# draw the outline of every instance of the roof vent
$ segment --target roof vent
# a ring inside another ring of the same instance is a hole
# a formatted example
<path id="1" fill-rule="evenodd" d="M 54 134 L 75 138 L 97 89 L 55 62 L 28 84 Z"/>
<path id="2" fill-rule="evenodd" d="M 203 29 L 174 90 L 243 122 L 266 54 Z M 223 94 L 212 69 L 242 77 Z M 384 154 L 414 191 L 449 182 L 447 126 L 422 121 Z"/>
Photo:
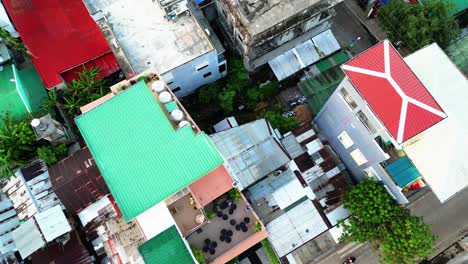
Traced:
<path id="1" fill-rule="evenodd" d="M 159 93 L 165 90 L 165 86 L 163 82 L 158 80 L 158 81 L 153 82 L 152 86 L 151 84 L 152 90 L 154 92 Z"/>
<path id="2" fill-rule="evenodd" d="M 170 93 L 166 91 L 164 91 L 159 94 L 159 98 L 160 102 L 165 103 L 171 102 L 172 101 L 172 97 Z"/>
<path id="3" fill-rule="evenodd" d="M 237 188 L 239 186 L 239 182 L 236 180 L 235 179 L 232 183 L 232 187 Z"/>
<path id="4" fill-rule="evenodd" d="M 181 121 L 183 119 L 184 115 L 182 111 L 178 109 L 174 110 L 170 113 L 170 114 L 173 120 L 176 121 Z"/>
<path id="5" fill-rule="evenodd" d="M 180 122 L 179 121 L 178 128 L 181 128 L 187 125 L 189 125 L 189 122 L 185 120 L 184 120 Z"/>
<path id="6" fill-rule="evenodd" d="M 211 34 L 210 31 L 206 28 L 205 27 L 205 31 L 208 36 L 212 35 Z"/>

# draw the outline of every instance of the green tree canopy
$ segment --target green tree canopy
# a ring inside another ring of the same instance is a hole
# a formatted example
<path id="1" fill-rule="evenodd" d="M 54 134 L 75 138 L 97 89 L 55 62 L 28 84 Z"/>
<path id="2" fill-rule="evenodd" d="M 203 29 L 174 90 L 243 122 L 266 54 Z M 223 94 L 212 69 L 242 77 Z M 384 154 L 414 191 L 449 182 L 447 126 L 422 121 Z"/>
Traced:
<path id="1" fill-rule="evenodd" d="M 431 232 L 430 226 L 424 223 L 420 217 L 412 216 L 408 210 L 397 205 L 380 183 L 372 179 L 365 179 L 346 193 L 342 198 L 345 208 L 350 211 L 351 215 L 346 221 L 341 220 L 339 224 L 343 229 L 343 234 L 340 240 L 353 241 L 361 243 L 370 242 L 375 244 L 380 247 L 383 257 L 386 262 L 391 264 L 412 263 L 416 263 L 416 258 L 423 259 L 431 253 L 432 249 L 432 245 L 435 239 Z"/>
<path id="2" fill-rule="evenodd" d="M 257 117 L 260 118 L 265 118 L 269 121 L 272 126 L 272 127 L 278 129 L 282 134 L 286 133 L 299 126 L 299 122 L 295 119 L 292 117 L 286 117 L 282 115 L 282 111 L 280 107 L 278 106 L 273 106 L 271 109 L 263 112 Z"/>
<path id="3" fill-rule="evenodd" d="M 460 31 L 451 11 L 455 7 L 448 0 L 422 0 L 421 4 L 409 4 L 404 0 L 392 0 L 378 10 L 377 15 L 380 22 L 387 34 L 389 39 L 394 42 L 403 41 L 407 47 L 413 51 L 420 49 L 420 48 L 435 42 L 443 49 L 447 47 L 453 39 L 457 37 Z"/>

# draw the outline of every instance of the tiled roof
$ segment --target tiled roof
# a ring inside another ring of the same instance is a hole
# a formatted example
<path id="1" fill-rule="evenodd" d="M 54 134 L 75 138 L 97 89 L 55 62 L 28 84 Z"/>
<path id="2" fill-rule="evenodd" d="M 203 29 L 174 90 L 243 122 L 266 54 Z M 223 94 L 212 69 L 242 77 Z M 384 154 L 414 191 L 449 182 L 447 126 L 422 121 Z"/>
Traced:
<path id="1" fill-rule="evenodd" d="M 176 264 L 187 264 L 194 263 L 194 261 L 190 254 L 188 249 L 184 243 L 182 239 L 175 226 L 172 226 L 160 234 L 141 245 L 138 249 L 144 260 L 147 264 L 153 263 Z"/>
<path id="2" fill-rule="evenodd" d="M 167 114 L 156 100 L 145 83 L 141 81 L 77 118 L 76 122 L 114 198 L 124 217 L 128 221 L 134 218 L 146 210 L 175 193 L 214 169 L 224 162 L 209 139 L 203 132 L 196 135 L 190 125 L 175 130 L 168 118 Z"/>
<path id="3" fill-rule="evenodd" d="M 196 181 L 189 186 L 189 188 L 193 196 L 198 202 L 201 206 L 205 206 L 215 199 L 228 191 L 233 188 L 232 183 L 233 183 L 233 179 L 227 170 L 224 166 L 220 166 L 214 170 Z"/>
<path id="4" fill-rule="evenodd" d="M 348 76 L 356 88 L 368 103 L 372 109 L 398 143 L 402 143 L 447 117 L 441 108 L 421 82 L 406 64 L 391 44 L 387 41 L 383 41 L 369 49 L 342 66 L 342 68 Z"/>

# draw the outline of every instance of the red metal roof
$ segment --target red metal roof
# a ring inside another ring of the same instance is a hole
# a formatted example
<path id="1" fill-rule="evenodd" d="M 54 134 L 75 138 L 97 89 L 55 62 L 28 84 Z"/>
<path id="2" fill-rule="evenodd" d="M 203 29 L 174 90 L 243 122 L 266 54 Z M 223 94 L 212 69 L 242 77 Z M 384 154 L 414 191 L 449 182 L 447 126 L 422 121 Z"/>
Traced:
<path id="1" fill-rule="evenodd" d="M 201 206 L 205 206 L 215 199 L 228 191 L 233 188 L 232 184 L 234 180 L 224 166 L 220 166 L 215 169 L 190 185 L 189 188 L 193 196 Z"/>
<path id="2" fill-rule="evenodd" d="M 50 89 L 62 82 L 61 74 L 85 63 L 92 61 L 103 68 L 105 73 L 118 71 L 119 67 L 104 37 L 99 28 L 88 12 L 82 0 L 69 0 L 65 1 L 55 0 L 31 0 L 27 1 L 9 0 L 3 0 L 3 4 L 24 43 L 32 54 L 31 58 L 39 73 L 46 87 Z M 112 59 L 116 62 L 109 63 Z"/>
<path id="3" fill-rule="evenodd" d="M 342 68 L 356 88 L 364 98 L 375 113 L 398 143 L 402 143 L 423 131 L 446 117 L 442 109 L 393 47 L 388 41 L 383 41 L 364 52 L 355 58 L 344 64 Z"/>

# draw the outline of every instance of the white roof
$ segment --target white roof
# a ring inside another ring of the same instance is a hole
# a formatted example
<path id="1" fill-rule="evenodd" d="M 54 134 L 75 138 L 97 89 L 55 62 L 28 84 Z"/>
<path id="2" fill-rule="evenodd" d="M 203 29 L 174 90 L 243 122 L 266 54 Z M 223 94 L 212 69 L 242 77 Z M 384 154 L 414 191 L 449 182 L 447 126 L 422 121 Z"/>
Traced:
<path id="1" fill-rule="evenodd" d="M 278 56 L 268 62 L 271 68 L 278 80 L 281 80 L 314 63 L 340 49 L 340 46 L 330 29 L 329 29 L 306 41 Z"/>
<path id="2" fill-rule="evenodd" d="M 136 219 L 146 239 L 148 240 L 156 236 L 175 224 L 175 222 L 164 201 L 162 201 L 157 204 L 139 215 Z"/>
<path id="3" fill-rule="evenodd" d="M 345 209 L 343 205 L 340 205 L 340 206 L 336 208 L 332 211 L 328 213 L 326 213 L 326 216 L 330 222 L 332 226 L 335 226 L 338 222 L 338 220 L 347 218 L 350 214 L 349 211 Z"/>
<path id="4" fill-rule="evenodd" d="M 140 73 L 146 70 L 150 66 L 154 67 L 161 75 L 214 49 L 202 28 L 190 13 L 180 15 L 169 22 L 165 17 L 165 13 L 154 0 L 139 0 L 137 5 L 134 0 L 83 0 L 91 14 L 95 14 L 101 11 L 110 25 L 115 36 L 120 46 L 124 51 L 132 67 L 136 73 Z"/>
<path id="5" fill-rule="evenodd" d="M 269 223 L 268 223 L 266 227 L 269 234 L 268 240 L 269 240 L 277 253 L 281 257 L 309 241 L 328 229 L 328 228 L 313 204 L 311 200 L 306 200 Z"/>
<path id="6" fill-rule="evenodd" d="M 109 201 L 108 196 L 105 196 L 101 198 L 101 199 L 85 208 L 78 213 L 78 216 L 83 227 L 85 226 L 95 218 L 99 216 L 98 212 L 105 207 L 110 204 L 110 199 Z"/>
<path id="7" fill-rule="evenodd" d="M 57 205 L 53 207 L 35 215 L 34 217 L 43 235 L 47 242 L 51 241 L 58 237 L 71 231 L 71 228 L 64 214 L 60 205 Z"/>
<path id="8" fill-rule="evenodd" d="M 27 257 L 42 247 L 45 243 L 36 225 L 35 224 L 34 219 L 30 219 L 24 223 L 12 232 L 13 237 L 17 248 L 20 254 L 23 259 Z"/>
<path id="9" fill-rule="evenodd" d="M 265 198 L 268 202 L 268 206 L 277 206 L 281 209 L 285 209 L 292 204 L 307 195 L 306 191 L 302 185 L 291 170 L 286 170 L 286 171 L 277 176 L 271 176 L 257 183 L 248 189 L 251 194 L 250 197 L 251 200 L 256 201 L 261 200 L 261 198 Z"/>
<path id="10" fill-rule="evenodd" d="M 468 186 L 468 163 L 466 159 L 468 155 L 468 117 L 466 110 L 466 103 L 468 99 L 468 81 L 437 44 L 432 44 L 404 58 L 405 61 L 449 117 L 431 127 L 403 145 L 403 149 L 422 175 L 424 179 L 430 186 L 435 194 L 441 202 L 446 201 L 458 192 Z"/>

